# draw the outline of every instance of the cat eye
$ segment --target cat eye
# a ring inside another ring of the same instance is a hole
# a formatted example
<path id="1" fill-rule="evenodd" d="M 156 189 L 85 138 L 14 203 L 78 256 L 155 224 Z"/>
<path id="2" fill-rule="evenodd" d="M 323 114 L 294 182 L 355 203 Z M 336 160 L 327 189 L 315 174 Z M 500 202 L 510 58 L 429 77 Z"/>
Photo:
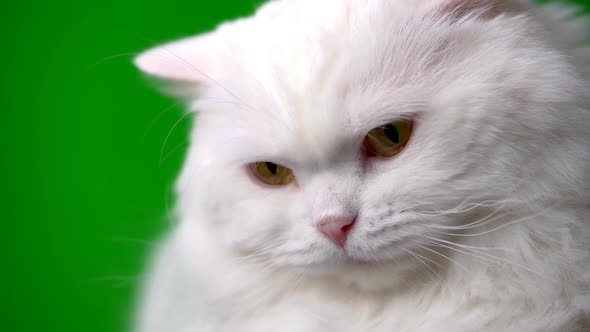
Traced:
<path id="1" fill-rule="evenodd" d="M 286 167 L 270 162 L 256 162 L 251 165 L 252 172 L 256 177 L 257 179 L 266 184 L 276 186 L 286 185 L 290 183 L 295 179 L 294 174 L 292 170 Z"/>
<path id="2" fill-rule="evenodd" d="M 404 148 L 410 139 L 414 125 L 414 121 L 411 119 L 400 119 L 376 128 L 372 129 L 367 135 L 364 143 L 365 149 L 369 155 L 384 157 L 392 157 L 400 153 Z"/>

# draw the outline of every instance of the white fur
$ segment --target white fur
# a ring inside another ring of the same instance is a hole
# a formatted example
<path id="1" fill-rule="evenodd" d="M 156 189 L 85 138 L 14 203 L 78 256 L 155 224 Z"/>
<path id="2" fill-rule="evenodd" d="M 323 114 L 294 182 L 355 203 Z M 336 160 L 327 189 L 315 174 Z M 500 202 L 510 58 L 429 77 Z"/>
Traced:
<path id="1" fill-rule="evenodd" d="M 588 27 L 583 20 L 558 21 L 566 10 L 553 6 L 533 10 L 524 2 L 493 0 L 506 10 L 497 16 L 485 15 L 487 7 L 477 7 L 465 13 L 440 12 L 446 3 L 470 0 L 282 0 L 267 2 L 254 16 L 221 25 L 216 31 L 147 51 L 136 62 L 145 72 L 173 81 L 183 81 L 173 90 L 188 98 L 197 115 L 186 164 L 178 183 L 178 223 L 158 251 L 141 304 L 137 332 L 307 331 L 311 332 L 394 331 L 398 332 L 589 331 L 590 319 L 590 48 L 582 46 Z M 416 117 L 416 129 L 406 149 L 396 158 L 363 160 L 360 150 L 366 132 L 400 116 Z M 343 252 L 313 228 L 314 220 L 340 209 L 343 200 L 359 212 Z M 266 188 L 252 181 L 243 166 L 253 161 L 273 161 L 292 168 L 298 184 L 279 188 Z"/>

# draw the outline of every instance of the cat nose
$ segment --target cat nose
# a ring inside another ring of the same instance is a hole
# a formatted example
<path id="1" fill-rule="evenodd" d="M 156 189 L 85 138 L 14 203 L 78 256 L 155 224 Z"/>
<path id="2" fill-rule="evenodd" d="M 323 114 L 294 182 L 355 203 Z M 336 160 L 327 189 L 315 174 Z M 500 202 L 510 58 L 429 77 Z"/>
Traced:
<path id="1" fill-rule="evenodd" d="M 316 228 L 329 239 L 339 247 L 343 247 L 347 239 L 349 232 L 353 225 L 356 219 L 356 215 L 343 215 L 339 216 L 326 217 L 316 224 Z"/>

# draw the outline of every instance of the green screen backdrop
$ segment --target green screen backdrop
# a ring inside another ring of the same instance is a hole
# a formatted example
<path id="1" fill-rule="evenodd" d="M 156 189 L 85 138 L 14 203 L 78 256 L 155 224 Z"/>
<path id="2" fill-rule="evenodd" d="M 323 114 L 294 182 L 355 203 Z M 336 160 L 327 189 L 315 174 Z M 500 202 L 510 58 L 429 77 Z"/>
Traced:
<path id="1" fill-rule="evenodd" d="M 172 184 L 181 164 L 187 144 L 190 117 L 184 117 L 182 107 L 173 100 L 159 95 L 152 86 L 131 64 L 133 54 L 158 43 L 208 30 L 221 21 L 251 13 L 262 2 L 258 0 L 104 1 L 4 1 L 0 6 L 1 47 L 0 52 L 2 109 L 0 113 L 3 181 L 6 187 L 2 201 L 2 261 L 0 273 L 2 280 L 2 331 L 119 332 L 127 331 L 140 274 L 151 246 L 168 224 L 167 212 L 173 203 Z M 577 0 L 589 7 L 588 0 Z"/>

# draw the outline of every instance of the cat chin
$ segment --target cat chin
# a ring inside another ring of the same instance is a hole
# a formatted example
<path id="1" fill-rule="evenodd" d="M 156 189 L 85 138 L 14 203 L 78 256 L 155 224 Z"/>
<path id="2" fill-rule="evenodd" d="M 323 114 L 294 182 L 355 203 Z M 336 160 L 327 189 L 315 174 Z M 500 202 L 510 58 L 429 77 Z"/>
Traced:
<path id="1" fill-rule="evenodd" d="M 418 272 L 415 266 L 402 265 L 392 262 L 375 263 L 359 262 L 348 262 L 341 264 L 318 268 L 317 266 L 305 268 L 300 267 L 296 269 L 299 273 L 303 274 L 312 279 L 320 279 L 326 281 L 336 288 L 345 288 L 349 290 L 355 290 L 363 292 L 380 292 L 392 290 L 397 290 L 405 288 L 410 284 L 422 279 L 422 274 Z"/>
<path id="2" fill-rule="evenodd" d="M 394 261 L 390 260 L 378 260 L 372 261 L 360 260 L 352 258 L 341 258 L 330 262 L 292 265 L 283 266 L 284 272 L 289 272 L 309 278 L 321 280 L 329 282 L 334 287 L 339 287 L 366 292 L 380 292 L 390 290 L 396 290 L 422 280 L 429 276 L 422 271 L 419 265 L 414 264 L 415 260 L 403 259 Z"/>

